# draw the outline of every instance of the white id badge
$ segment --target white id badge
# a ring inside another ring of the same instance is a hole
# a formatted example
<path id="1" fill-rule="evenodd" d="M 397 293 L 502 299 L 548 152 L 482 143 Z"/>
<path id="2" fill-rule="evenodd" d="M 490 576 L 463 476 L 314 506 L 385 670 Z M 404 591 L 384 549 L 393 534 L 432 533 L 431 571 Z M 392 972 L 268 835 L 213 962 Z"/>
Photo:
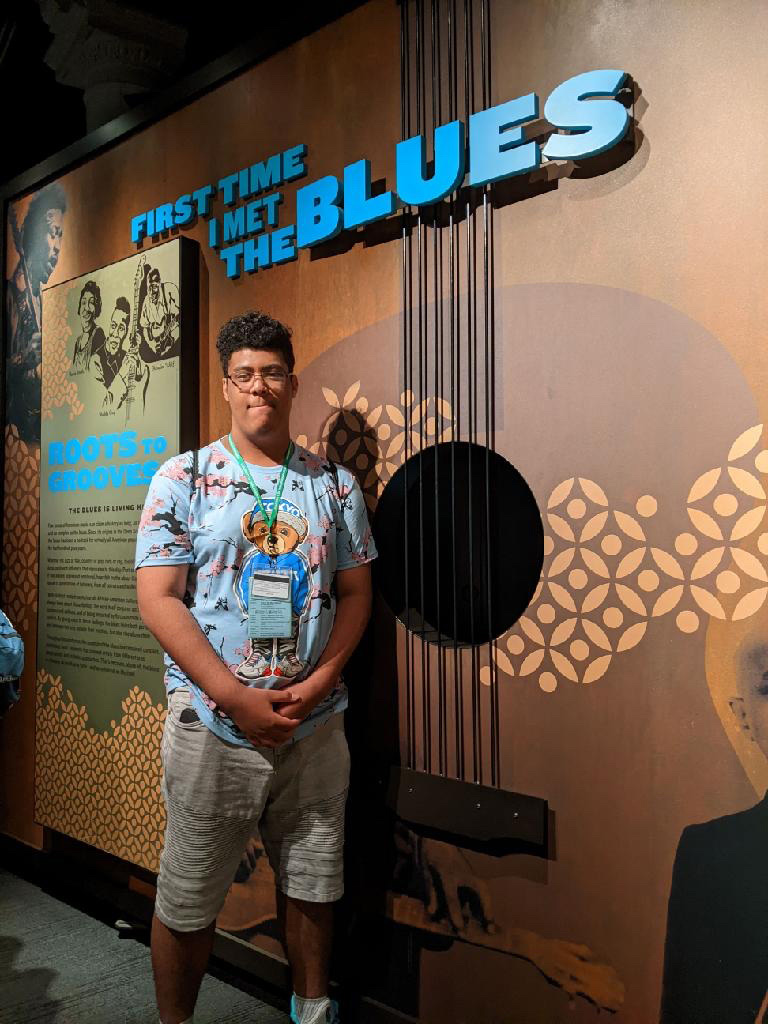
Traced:
<path id="1" fill-rule="evenodd" d="M 248 636 L 252 639 L 276 638 L 280 639 L 290 638 L 292 634 L 292 624 L 291 575 L 255 571 L 251 576 L 250 585 L 248 613 Z"/>

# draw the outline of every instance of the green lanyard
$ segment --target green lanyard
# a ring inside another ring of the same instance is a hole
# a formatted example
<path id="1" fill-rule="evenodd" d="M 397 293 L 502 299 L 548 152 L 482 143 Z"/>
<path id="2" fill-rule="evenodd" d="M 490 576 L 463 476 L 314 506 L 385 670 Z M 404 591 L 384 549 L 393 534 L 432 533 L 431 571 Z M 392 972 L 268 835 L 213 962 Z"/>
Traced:
<path id="1" fill-rule="evenodd" d="M 291 441 L 286 452 L 276 489 L 272 514 L 268 517 L 260 492 L 246 463 L 242 457 L 230 433 L 228 438 L 231 449 L 239 465 L 247 479 L 269 531 L 269 539 L 271 543 L 276 539 L 273 530 L 274 525 L 278 512 L 278 506 L 281 499 L 289 464 L 294 448 L 293 442 Z"/>

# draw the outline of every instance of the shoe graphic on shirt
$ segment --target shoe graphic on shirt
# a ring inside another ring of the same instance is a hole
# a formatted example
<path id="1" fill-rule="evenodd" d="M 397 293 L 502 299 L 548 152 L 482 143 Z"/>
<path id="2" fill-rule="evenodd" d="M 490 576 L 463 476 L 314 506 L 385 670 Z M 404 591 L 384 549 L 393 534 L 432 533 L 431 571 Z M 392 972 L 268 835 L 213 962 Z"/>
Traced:
<path id="1" fill-rule="evenodd" d="M 289 678 L 293 678 L 301 672 L 304 666 L 294 654 L 288 653 L 278 661 L 274 674 Z"/>
<path id="2" fill-rule="evenodd" d="M 240 677 L 248 680 L 257 679 L 267 675 L 271 674 L 271 669 L 270 662 L 260 654 L 256 653 L 251 655 L 237 667 L 236 674 Z"/>

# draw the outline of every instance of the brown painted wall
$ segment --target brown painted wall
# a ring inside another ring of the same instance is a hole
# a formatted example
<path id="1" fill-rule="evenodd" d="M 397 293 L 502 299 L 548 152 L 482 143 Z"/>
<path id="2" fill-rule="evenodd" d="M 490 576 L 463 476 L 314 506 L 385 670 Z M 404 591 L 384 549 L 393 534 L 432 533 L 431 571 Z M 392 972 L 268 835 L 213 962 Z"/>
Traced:
<path id="1" fill-rule="evenodd" d="M 542 510 L 548 542 L 542 584 L 525 616 L 498 644 L 504 787 L 546 798 L 554 814 L 554 849 L 549 860 L 520 855 L 497 858 L 428 841 L 420 848 L 425 887 L 439 877 L 442 888 L 430 910 L 403 891 L 391 898 L 390 916 L 459 941 L 420 955 L 418 1009 L 422 1021 L 592 1022 L 607 1008 L 628 1024 L 658 1020 L 671 872 L 682 829 L 751 808 L 768 786 L 768 750 L 758 693 L 768 589 L 768 534 L 763 533 L 768 444 L 758 427 L 766 416 L 768 359 L 763 341 L 768 225 L 760 198 L 768 154 L 762 115 L 768 75 L 762 50 L 768 15 L 760 3 L 522 3 L 491 3 L 493 103 L 534 91 L 542 98 L 567 77 L 597 67 L 625 68 L 635 80 L 639 149 L 629 162 L 601 176 L 564 178 L 526 200 L 499 205 L 494 214 L 496 334 L 501 395 L 497 449 L 523 472 Z M 399 10 L 391 0 L 376 0 L 61 179 L 70 204 L 56 282 L 130 254 L 130 216 L 287 146 L 308 143 L 310 181 L 365 155 L 392 186 L 395 142 L 400 138 Z M 247 307 L 264 307 L 294 328 L 302 392 L 296 411 L 297 431 L 315 445 L 338 403 L 350 413 L 337 454 L 360 470 L 371 505 L 399 462 L 395 441 L 404 428 L 401 398 L 401 244 L 394 240 L 309 259 L 231 282 L 207 247 L 201 225 L 189 232 L 202 242 L 205 264 L 201 334 L 201 440 L 226 430 L 212 339 L 221 320 Z M 679 881 L 681 894 L 697 868 L 710 873 L 706 900 L 689 887 L 686 907 L 704 909 L 713 964 L 744 942 L 743 926 L 763 905 L 746 894 L 762 863 L 759 843 L 743 833 L 744 864 L 706 868 L 720 841 L 709 828 Z M 2 828 L 30 842 L 41 842 L 32 817 L 34 682 L 28 671 L 23 702 L 2 725 Z M 24 524 L 34 513 L 11 507 L 20 469 L 35 459 L 10 437 L 5 514 Z M 717 988 L 733 1011 L 717 1019 L 755 1021 L 736 1006 L 746 983 L 727 968 Z M 238 931 L 271 913 L 247 912 L 249 895 L 235 887 L 229 926 Z M 370 424 L 376 443 L 369 460 L 354 444 L 361 416 Z M 32 663 L 35 612 L 28 586 L 21 601 Z M 688 970 L 701 991 L 713 974 L 700 958 Z M 392 619 L 379 607 L 378 633 L 392 645 Z M 476 895 L 462 915 L 453 899 L 461 886 Z M 375 682 L 394 701 L 394 678 L 381 669 Z M 403 633 L 399 629 L 401 717 Z"/>
<path id="2" fill-rule="evenodd" d="M 398 16 L 387 2 L 370 5 L 270 59 L 220 89 L 60 179 L 69 203 L 60 258 L 50 285 L 132 254 L 130 219 L 135 214 L 298 143 L 308 144 L 310 177 L 318 177 L 364 155 L 372 161 L 374 177 L 391 174 L 399 122 Z M 188 233 L 201 241 L 205 254 L 201 317 L 201 384 L 200 431 L 203 442 L 225 430 L 226 422 L 213 336 L 217 326 L 244 307 L 266 308 L 294 328 L 299 371 L 347 330 L 394 313 L 399 298 L 397 252 L 394 246 L 355 250 L 331 260 L 302 261 L 234 283 L 227 280 L 222 263 L 207 246 L 206 225 L 202 222 Z M 5 559 L 5 606 L 24 630 L 28 661 L 21 703 L 3 725 L 2 826 L 6 832 L 39 846 L 43 835 L 33 821 L 36 581 L 37 541 L 35 471 L 37 448 L 10 439 L 7 449 Z M 295 188 L 284 188 L 286 211 L 280 223 L 291 223 Z M 15 270 L 18 258 L 9 233 L 9 276 Z M 23 224 L 28 201 L 16 203 L 19 224 Z M 390 61 L 377 60 L 381 52 L 393 54 Z M 344 310 L 344 327 L 338 323 L 338 310 Z M 377 63 L 376 80 L 368 72 Z"/>

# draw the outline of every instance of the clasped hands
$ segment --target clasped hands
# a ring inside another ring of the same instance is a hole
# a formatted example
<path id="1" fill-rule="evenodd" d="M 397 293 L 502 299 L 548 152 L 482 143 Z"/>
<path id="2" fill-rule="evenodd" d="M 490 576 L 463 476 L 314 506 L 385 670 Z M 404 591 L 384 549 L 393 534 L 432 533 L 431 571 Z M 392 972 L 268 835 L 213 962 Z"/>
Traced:
<path id="1" fill-rule="evenodd" d="M 236 698 L 228 712 L 234 722 L 253 745 L 274 748 L 287 742 L 291 739 L 296 728 L 332 688 L 317 671 L 302 681 L 294 683 L 287 689 L 267 689 L 245 686 L 240 687 Z"/>

